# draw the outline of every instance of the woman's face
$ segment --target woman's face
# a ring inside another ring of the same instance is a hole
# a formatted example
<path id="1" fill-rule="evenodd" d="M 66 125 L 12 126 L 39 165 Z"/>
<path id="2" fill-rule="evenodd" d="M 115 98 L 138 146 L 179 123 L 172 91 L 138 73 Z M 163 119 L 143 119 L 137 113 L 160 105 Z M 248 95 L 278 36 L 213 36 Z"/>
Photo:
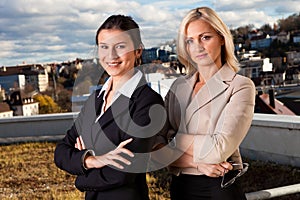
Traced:
<path id="1" fill-rule="evenodd" d="M 214 65 L 220 68 L 222 64 L 221 59 L 221 47 L 224 43 L 223 39 L 213 28 L 210 24 L 203 20 L 199 19 L 191 22 L 188 24 L 186 32 L 186 45 L 187 51 L 193 61 L 200 67 L 210 66 Z"/>
<path id="2" fill-rule="evenodd" d="M 134 68 L 135 61 L 137 56 L 141 56 L 139 51 L 135 51 L 133 42 L 130 36 L 126 32 L 116 29 L 104 29 L 99 32 L 98 36 L 98 50 L 99 60 L 101 64 L 108 74 L 114 78 L 121 78 L 125 74 L 130 71 Z"/>

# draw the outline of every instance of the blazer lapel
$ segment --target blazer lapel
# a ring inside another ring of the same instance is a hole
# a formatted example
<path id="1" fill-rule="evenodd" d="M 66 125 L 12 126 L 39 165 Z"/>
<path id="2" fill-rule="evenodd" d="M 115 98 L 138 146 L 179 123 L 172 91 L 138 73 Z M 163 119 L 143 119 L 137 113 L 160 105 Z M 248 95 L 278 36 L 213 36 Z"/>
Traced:
<path id="1" fill-rule="evenodd" d="M 186 110 L 189 104 L 191 97 L 192 92 L 193 90 L 193 86 L 196 80 L 196 75 L 191 76 L 191 77 L 183 79 L 181 83 L 177 85 L 176 89 L 173 92 L 179 104 L 177 104 L 175 100 L 174 105 L 171 106 L 175 108 L 176 108 L 174 112 L 177 114 L 179 115 L 177 116 L 171 116 L 171 118 L 174 118 L 177 128 L 178 131 L 182 132 L 186 132 L 185 120 Z M 180 112 L 175 112 L 177 109 L 180 109 Z M 180 118 L 177 117 L 180 116 Z"/>
<path id="2" fill-rule="evenodd" d="M 147 83 L 144 77 L 142 77 L 134 91 L 132 95 L 131 99 L 121 94 L 113 103 L 101 117 L 99 120 L 99 121 L 101 128 L 104 128 L 107 124 L 111 122 L 112 120 L 117 119 L 118 116 L 126 111 L 128 114 L 129 117 L 129 110 L 131 101 L 134 101 L 140 90 L 138 89 Z M 101 106 L 102 108 L 102 103 Z"/>
<path id="3" fill-rule="evenodd" d="M 97 90 L 96 92 L 91 94 L 90 98 L 86 104 L 85 105 L 84 110 L 84 114 L 82 117 L 83 125 L 82 131 L 80 134 L 82 137 L 86 147 L 89 148 L 94 148 L 94 140 L 97 134 L 101 129 L 98 122 L 96 124 L 95 121 L 100 113 L 103 102 L 103 96 L 104 92 L 101 94 L 98 93 L 102 90 Z"/>
<path id="4" fill-rule="evenodd" d="M 113 120 L 116 118 L 127 109 L 129 113 L 129 105 L 130 99 L 125 96 L 121 94 L 112 105 L 108 108 L 106 112 L 105 111 L 101 117 L 100 116 L 99 122 L 102 129 Z"/>
<path id="5" fill-rule="evenodd" d="M 195 80 L 194 80 L 196 76 L 193 75 L 190 79 L 186 79 L 184 83 L 178 85 L 175 94 L 180 103 L 181 110 L 184 111 L 185 111 L 189 104 L 190 98 L 191 100 L 191 96 L 193 89 L 193 85 L 194 87 Z"/>
<path id="6" fill-rule="evenodd" d="M 186 112 L 186 123 L 188 124 L 191 118 L 197 110 L 198 110 L 204 106 L 222 93 L 230 86 L 225 82 L 230 81 L 231 81 L 235 75 L 235 73 L 229 66 L 225 65 L 214 75 L 214 76 L 209 79 L 206 83 L 199 91 L 192 100 L 190 104 L 188 106 Z"/>

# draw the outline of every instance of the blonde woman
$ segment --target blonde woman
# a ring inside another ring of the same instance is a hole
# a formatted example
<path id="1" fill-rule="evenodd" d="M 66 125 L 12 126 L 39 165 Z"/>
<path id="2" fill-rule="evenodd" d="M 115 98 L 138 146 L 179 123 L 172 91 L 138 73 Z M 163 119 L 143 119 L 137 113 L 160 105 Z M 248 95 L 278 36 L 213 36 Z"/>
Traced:
<path id="1" fill-rule="evenodd" d="M 235 180 L 247 170 L 247 164 L 243 164 L 239 150 L 239 146 L 247 133 L 253 117 L 255 98 L 255 86 L 250 79 L 236 73 L 239 69 L 237 60 L 234 54 L 234 45 L 230 31 L 213 9 L 205 7 L 192 9 L 184 18 L 179 29 L 177 49 L 179 60 L 187 69 L 189 75 L 176 79 L 165 99 L 169 122 L 171 127 L 165 139 L 172 140 L 174 151 L 181 152 L 175 161 L 169 165 L 169 169 L 173 173 L 170 192 L 172 200 L 184 199 L 195 200 L 205 199 L 226 200 L 245 199 L 245 195 Z M 227 179 L 232 172 L 236 172 L 235 176 Z"/>

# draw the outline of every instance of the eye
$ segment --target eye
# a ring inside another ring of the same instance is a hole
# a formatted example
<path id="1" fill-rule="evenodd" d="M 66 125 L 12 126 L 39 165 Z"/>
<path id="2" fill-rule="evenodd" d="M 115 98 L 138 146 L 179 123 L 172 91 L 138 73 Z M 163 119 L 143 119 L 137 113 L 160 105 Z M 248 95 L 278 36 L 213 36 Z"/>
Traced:
<path id="1" fill-rule="evenodd" d="M 212 37 L 213 36 L 205 35 L 200 38 L 201 40 L 202 41 L 206 41 L 211 39 Z"/>
<path id="2" fill-rule="evenodd" d="M 123 49 L 127 47 L 123 44 L 119 44 L 114 47 L 117 49 Z"/>
<path id="3" fill-rule="evenodd" d="M 100 44 L 99 47 L 101 49 L 108 49 L 108 46 L 103 44 Z"/>
<path id="4" fill-rule="evenodd" d="M 188 45 L 193 43 L 193 40 L 191 39 L 186 39 L 185 43 Z"/>

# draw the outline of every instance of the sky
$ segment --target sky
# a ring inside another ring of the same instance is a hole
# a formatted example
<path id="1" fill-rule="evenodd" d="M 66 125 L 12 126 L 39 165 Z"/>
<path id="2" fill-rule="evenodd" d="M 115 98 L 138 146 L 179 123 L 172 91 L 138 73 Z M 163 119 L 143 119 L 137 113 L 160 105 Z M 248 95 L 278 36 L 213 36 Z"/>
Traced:
<path id="1" fill-rule="evenodd" d="M 126 0 L 36 0 L 0 0 L 0 66 L 13 66 L 22 64 L 62 62 L 79 58 L 93 58 L 95 53 L 95 38 L 96 30 L 105 19 L 111 15 L 116 14 L 130 15 L 139 25 L 141 29 L 142 38 L 145 48 L 156 47 L 167 41 L 171 41 L 176 38 L 177 32 L 180 22 L 186 13 L 191 9 L 202 6 L 208 6 L 215 10 L 227 25 L 231 28 L 235 28 L 251 24 L 258 28 L 265 24 L 270 24 L 272 27 L 278 20 L 300 12 L 300 5 L 299 0 L 245 0 L 241 1 L 231 0 L 212 0 L 208 1 L 178 0 L 138 0 L 136 1 Z"/>

